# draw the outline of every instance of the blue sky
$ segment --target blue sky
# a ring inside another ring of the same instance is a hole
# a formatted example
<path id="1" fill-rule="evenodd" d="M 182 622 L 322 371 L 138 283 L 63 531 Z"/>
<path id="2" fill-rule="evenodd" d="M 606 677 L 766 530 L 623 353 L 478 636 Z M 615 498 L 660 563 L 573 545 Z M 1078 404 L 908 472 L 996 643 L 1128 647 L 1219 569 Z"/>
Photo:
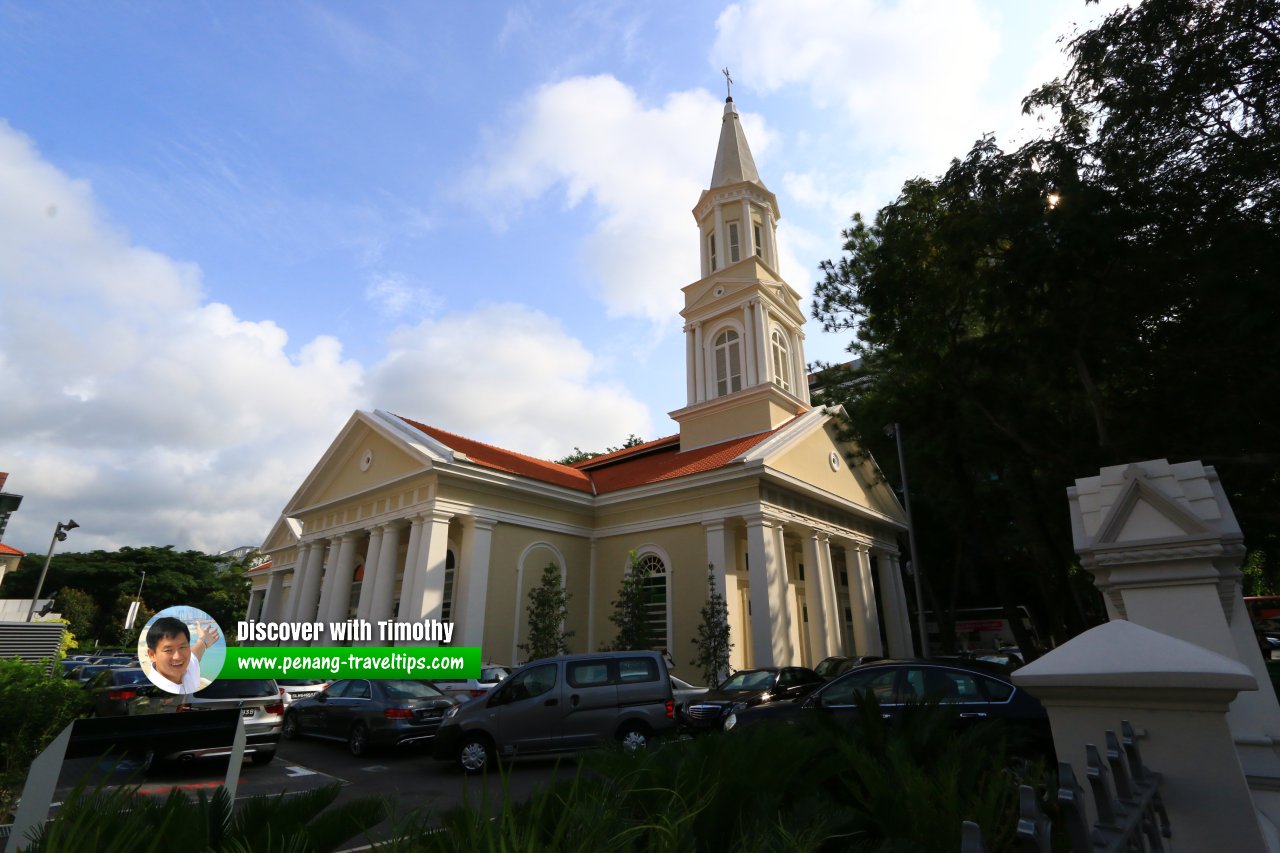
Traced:
<path id="1" fill-rule="evenodd" d="M 840 254 L 840 229 L 856 209 L 872 215 L 913 175 L 937 176 L 986 131 L 1016 141 L 1033 127 L 1018 108 L 1023 94 L 1062 71 L 1060 36 L 1101 13 L 1079 0 L 762 0 L 665 3 L 0 2 L 0 467 L 24 502 L 5 535 L 7 545 L 41 552 L 58 519 L 80 522 L 65 550 L 165 544 L 216 551 L 257 542 L 353 410 L 379 408 L 543 458 L 676 432 L 666 413 L 685 404 L 680 288 L 697 277 L 697 237 L 690 211 L 710 177 L 723 102 L 725 65 L 763 181 L 779 196 L 781 272 L 807 299 L 820 261 Z M 847 339 L 823 334 L 812 320 L 805 339 L 807 360 L 841 360 Z"/>

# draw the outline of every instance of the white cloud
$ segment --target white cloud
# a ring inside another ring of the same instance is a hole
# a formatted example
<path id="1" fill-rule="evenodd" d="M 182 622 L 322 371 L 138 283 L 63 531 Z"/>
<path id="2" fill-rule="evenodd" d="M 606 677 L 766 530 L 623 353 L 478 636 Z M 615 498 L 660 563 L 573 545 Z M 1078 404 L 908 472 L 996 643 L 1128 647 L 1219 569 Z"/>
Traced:
<path id="1" fill-rule="evenodd" d="M 108 222 L 86 183 L 73 180 L 42 159 L 30 140 L 0 123 L 0 275 L 0 395 L 5 427 L 0 432 L 0 469 L 11 472 L 7 489 L 25 497 L 10 523 L 5 542 L 26 550 L 38 550 L 59 519 L 74 518 L 81 524 L 67 547 L 77 550 L 163 543 L 214 551 L 261 540 L 292 493 L 355 408 L 385 408 L 502 446 L 550 457 L 581 447 L 617 445 L 629 432 L 650 433 L 648 409 L 625 390 L 601 377 L 605 368 L 553 318 L 517 305 L 486 306 L 464 314 L 435 317 L 394 331 L 387 356 L 370 370 L 346 356 L 338 339 L 321 335 L 295 349 L 279 323 L 241 319 L 230 306 L 205 300 L 198 269 L 134 245 Z M 422 291 L 393 275 L 375 284 L 370 297 L 401 307 L 421 307 Z"/>
<path id="2" fill-rule="evenodd" d="M 561 457 L 575 446 L 593 450 L 617 445 L 631 432 L 650 436 L 652 428 L 647 408 L 620 385 L 598 377 L 598 362 L 580 342 L 568 335 L 558 321 L 526 306 L 508 303 L 482 305 L 470 311 L 401 328 L 391 337 L 389 355 L 369 373 L 369 390 L 378 407 L 445 430 L 543 458 Z"/>
<path id="3" fill-rule="evenodd" d="M 441 300 L 428 289 L 413 285 L 403 273 L 373 274 L 365 290 L 365 299 L 379 308 L 387 316 L 397 317 L 407 314 L 421 315 L 431 313 L 440 306 Z"/>
<path id="4" fill-rule="evenodd" d="M 76 549 L 136 544 L 166 544 L 213 549 L 230 547 L 263 535 L 292 488 L 353 408 L 360 404 L 361 366 L 343 357 L 337 340 L 320 337 L 290 353 L 286 332 L 272 321 L 252 322 L 238 318 L 229 306 L 204 301 L 199 270 L 130 243 L 98 210 L 90 185 L 71 179 L 42 159 L 30 141 L 4 124 L 0 126 L 0 266 L 0 390 L 7 425 L 0 435 L 0 453 L 12 490 L 25 496 L 22 510 L 13 517 L 5 539 L 19 547 L 36 545 L 59 517 L 75 517 L 83 527 L 74 533 Z"/>
<path id="5" fill-rule="evenodd" d="M 611 317 L 638 317 L 669 325 L 681 307 L 680 287 L 698 278 L 697 234 L 690 212 L 710 178 L 721 121 L 723 103 L 704 90 L 673 93 L 657 108 L 643 105 L 630 88 L 610 76 L 572 78 L 538 89 L 503 129 L 494 132 L 485 163 L 472 175 L 470 184 L 491 211 L 502 201 L 506 212 L 558 192 L 570 209 L 589 201 L 597 222 L 578 250 L 593 295 L 601 299 Z M 742 116 L 755 155 L 768 148 L 771 137 L 756 115 Z"/>

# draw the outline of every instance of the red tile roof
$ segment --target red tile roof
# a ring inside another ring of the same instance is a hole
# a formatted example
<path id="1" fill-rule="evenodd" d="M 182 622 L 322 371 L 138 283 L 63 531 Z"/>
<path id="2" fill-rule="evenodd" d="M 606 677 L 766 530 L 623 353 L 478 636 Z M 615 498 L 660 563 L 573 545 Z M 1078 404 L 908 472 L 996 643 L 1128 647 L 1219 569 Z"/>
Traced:
<path id="1" fill-rule="evenodd" d="M 588 493 L 600 494 L 720 469 L 776 432 L 770 431 L 684 452 L 679 450 L 679 435 L 662 438 L 569 465 L 542 460 L 479 442 L 399 416 L 407 424 L 466 456 L 475 464 Z"/>
<path id="2" fill-rule="evenodd" d="M 2 543 L 0 543 L 0 555 L 8 555 L 25 556 L 25 552 L 16 549 Z"/>
<path id="3" fill-rule="evenodd" d="M 410 426 L 437 440 L 456 451 L 464 454 L 474 463 L 499 470 L 528 477 L 574 490 L 592 493 L 591 478 L 569 466 L 532 457 L 506 450 L 425 425 L 402 416 L 397 416 Z"/>

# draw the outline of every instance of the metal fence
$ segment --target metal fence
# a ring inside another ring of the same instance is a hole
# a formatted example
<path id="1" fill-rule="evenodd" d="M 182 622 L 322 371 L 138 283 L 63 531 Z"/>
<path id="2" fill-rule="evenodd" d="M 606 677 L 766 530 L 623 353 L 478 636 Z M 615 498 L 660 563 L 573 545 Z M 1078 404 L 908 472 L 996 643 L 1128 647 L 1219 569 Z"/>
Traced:
<path id="1" fill-rule="evenodd" d="M 1064 824 L 1072 853 L 1120 853 L 1124 851 L 1155 853 L 1165 850 L 1164 840 L 1171 837 L 1169 821 L 1159 794 L 1160 775 L 1143 764 L 1132 726 L 1124 720 L 1120 739 L 1111 729 L 1106 732 L 1106 762 L 1092 743 L 1086 746 L 1088 780 L 1098 821 L 1089 829 L 1085 795 L 1069 762 L 1059 762 L 1059 781 L 1056 800 L 1060 821 Z M 1021 853 L 1051 853 L 1051 820 L 1045 815 L 1036 791 L 1028 785 L 1019 790 L 1019 818 L 1014 848 Z M 978 824 L 967 821 L 963 824 L 961 853 L 988 853 Z"/>

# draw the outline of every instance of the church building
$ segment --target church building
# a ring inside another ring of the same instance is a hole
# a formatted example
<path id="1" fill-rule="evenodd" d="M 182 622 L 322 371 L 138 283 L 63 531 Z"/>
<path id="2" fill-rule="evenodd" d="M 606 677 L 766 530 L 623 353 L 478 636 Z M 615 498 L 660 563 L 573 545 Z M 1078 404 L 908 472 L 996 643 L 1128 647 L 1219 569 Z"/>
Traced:
<path id="1" fill-rule="evenodd" d="M 528 596 L 548 565 L 556 566 L 569 597 L 570 649 L 594 651 L 615 638 L 610 614 L 633 551 L 649 570 L 653 647 L 669 649 L 678 673 L 693 675 L 693 644 L 711 573 L 729 608 L 733 669 L 796 664 L 812 666 L 831 654 L 914 654 L 897 541 L 907 524 L 900 504 L 871 461 L 839 436 L 840 407 L 813 408 L 807 387 L 801 297 L 779 274 L 776 240 L 778 201 L 760 179 L 731 96 L 727 99 L 711 180 L 693 210 L 701 253 L 700 279 L 684 287 L 687 405 L 671 413 L 679 433 L 567 466 L 502 449 L 388 411 L 355 412 L 287 504 L 261 549 L 269 561 L 254 571 L 248 618 L 272 621 L 441 620 L 454 623 L 453 646 L 479 646 L 484 659 L 510 665 L 524 660 Z"/>

